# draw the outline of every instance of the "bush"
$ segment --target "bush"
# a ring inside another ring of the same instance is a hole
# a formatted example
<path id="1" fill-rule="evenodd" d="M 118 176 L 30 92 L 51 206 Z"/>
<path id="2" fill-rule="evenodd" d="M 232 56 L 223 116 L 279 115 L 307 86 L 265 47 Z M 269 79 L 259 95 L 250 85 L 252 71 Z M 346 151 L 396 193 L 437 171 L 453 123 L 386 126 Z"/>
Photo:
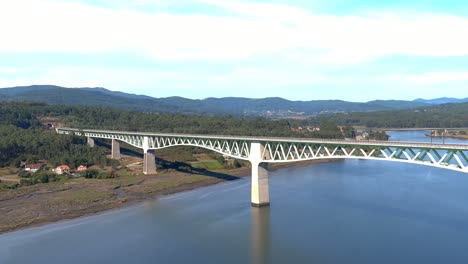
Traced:
<path id="1" fill-rule="evenodd" d="M 31 178 L 32 174 L 30 172 L 23 170 L 21 170 L 18 175 L 20 178 Z"/>
<path id="2" fill-rule="evenodd" d="M 2 183 L 4 182 L 0 183 L 0 189 L 17 189 L 20 185 L 21 184 L 15 183 Z"/>
<path id="3" fill-rule="evenodd" d="M 33 185 L 33 183 L 31 179 L 27 178 L 22 178 L 24 179 L 20 179 L 20 185 L 23 186 L 28 186 Z"/>
<path id="4" fill-rule="evenodd" d="M 36 178 L 38 182 L 43 183 L 48 183 L 49 181 L 49 175 L 46 173 L 43 173 L 39 174 L 39 175 L 34 178 Z"/>
<path id="5" fill-rule="evenodd" d="M 100 174 L 99 173 L 99 171 L 97 170 L 87 170 L 84 174 L 83 176 L 86 178 L 96 178 L 96 175 Z"/>
<path id="6" fill-rule="evenodd" d="M 226 161 L 224 157 L 220 155 L 217 155 L 216 157 L 216 161 L 220 164 L 222 165 L 226 163 Z"/>
<path id="7" fill-rule="evenodd" d="M 111 166 L 114 170 L 115 169 L 119 166 L 120 166 L 120 164 L 119 160 L 112 159 L 108 159 L 107 161 L 107 165 Z"/>
<path id="8" fill-rule="evenodd" d="M 47 171 L 39 171 L 33 174 L 30 174 L 30 177 L 25 177 L 21 179 L 20 184 L 24 186 L 32 185 L 40 183 L 44 183 L 53 182 L 68 178 L 68 176 L 63 176 L 57 175 L 54 173 Z"/>
<path id="9" fill-rule="evenodd" d="M 113 173 L 114 172 L 111 172 L 101 171 L 98 175 L 97 179 L 108 179 L 113 178 L 115 177 Z"/>
<path id="10" fill-rule="evenodd" d="M 100 179 L 104 179 L 115 178 L 115 174 L 113 172 L 109 172 L 98 170 L 92 169 L 94 170 L 89 170 L 85 172 L 83 176 L 86 178 L 91 179 L 89 178 Z"/>
<path id="11" fill-rule="evenodd" d="M 236 159 L 233 161 L 233 166 L 234 168 L 238 168 L 242 167 L 242 165 L 240 161 Z"/>

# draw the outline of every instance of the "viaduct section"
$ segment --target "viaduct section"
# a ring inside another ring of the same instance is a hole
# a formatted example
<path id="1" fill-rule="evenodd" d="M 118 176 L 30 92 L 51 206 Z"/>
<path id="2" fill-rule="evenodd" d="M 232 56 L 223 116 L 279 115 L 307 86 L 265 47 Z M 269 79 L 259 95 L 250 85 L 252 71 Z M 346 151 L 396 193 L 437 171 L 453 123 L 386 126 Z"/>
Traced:
<path id="1" fill-rule="evenodd" d="M 261 206 L 270 205 L 267 163 L 292 162 L 323 159 L 356 159 L 379 160 L 417 164 L 447 169 L 468 173 L 468 145 L 440 144 L 431 144 L 407 142 L 377 141 L 334 140 L 312 139 L 255 137 L 204 135 L 151 133 L 64 128 L 56 128 L 57 133 L 87 137 L 89 146 L 94 146 L 94 138 L 107 139 L 112 140 L 112 158 L 120 160 L 120 142 L 124 142 L 132 146 L 142 149 L 144 153 L 143 170 L 144 174 L 156 174 L 155 150 L 177 146 L 194 146 L 211 150 L 232 158 L 250 161 L 252 168 L 251 201 L 253 206 Z"/>

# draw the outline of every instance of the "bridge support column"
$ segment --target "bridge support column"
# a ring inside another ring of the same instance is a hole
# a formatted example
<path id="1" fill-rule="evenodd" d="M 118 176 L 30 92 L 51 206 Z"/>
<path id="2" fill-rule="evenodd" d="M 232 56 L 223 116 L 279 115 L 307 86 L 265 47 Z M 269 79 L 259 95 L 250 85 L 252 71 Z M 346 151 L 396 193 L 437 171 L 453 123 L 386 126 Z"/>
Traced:
<path id="1" fill-rule="evenodd" d="M 143 139 L 144 161 L 143 159 L 143 173 L 146 175 L 156 174 L 156 167 L 155 156 L 155 152 L 156 151 L 148 149 L 150 148 L 149 142 L 149 138 L 145 136 Z"/>
<path id="2" fill-rule="evenodd" d="M 120 144 L 116 139 L 112 139 L 112 145 L 111 158 L 119 160 L 121 158 L 120 149 Z"/>
<path id="3" fill-rule="evenodd" d="M 94 138 L 90 137 L 87 137 L 87 142 L 88 146 L 93 147 L 95 146 L 95 143 Z"/>
<path id="4" fill-rule="evenodd" d="M 251 202 L 252 206 L 258 207 L 267 206 L 270 204 L 269 193 L 269 174 L 267 168 L 267 164 L 261 162 L 263 159 L 263 146 L 259 143 L 251 143 L 251 147 L 250 160 L 252 167 L 251 197 Z"/>
<path id="5" fill-rule="evenodd" d="M 156 174 L 157 172 L 156 168 L 155 155 L 155 151 L 153 150 L 148 150 L 144 153 L 143 172 L 146 175 Z"/>

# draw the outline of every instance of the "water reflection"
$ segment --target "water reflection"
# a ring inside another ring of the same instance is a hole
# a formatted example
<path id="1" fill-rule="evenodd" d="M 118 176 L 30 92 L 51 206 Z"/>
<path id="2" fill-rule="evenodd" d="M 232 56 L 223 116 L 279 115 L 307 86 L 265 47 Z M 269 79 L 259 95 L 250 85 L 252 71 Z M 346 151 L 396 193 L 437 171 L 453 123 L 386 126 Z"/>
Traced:
<path id="1" fill-rule="evenodd" d="M 270 226 L 270 207 L 252 207 L 251 212 L 252 217 L 251 234 L 251 264 L 258 264 L 271 263 L 270 258 L 271 255 L 270 252 L 271 247 L 270 242 L 271 235 Z"/>

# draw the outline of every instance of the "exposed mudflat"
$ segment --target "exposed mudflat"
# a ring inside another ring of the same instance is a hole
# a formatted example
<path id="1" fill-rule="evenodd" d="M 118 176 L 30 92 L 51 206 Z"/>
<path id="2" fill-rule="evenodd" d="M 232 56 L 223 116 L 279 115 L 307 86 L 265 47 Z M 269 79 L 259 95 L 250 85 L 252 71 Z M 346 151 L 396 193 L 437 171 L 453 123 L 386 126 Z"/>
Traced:
<path id="1" fill-rule="evenodd" d="M 0 233 L 36 225 L 84 216 L 107 210 L 118 208 L 160 196 L 185 191 L 226 181 L 234 180 L 250 175 L 250 168 L 245 168 L 215 171 L 207 171 L 203 173 L 195 174 L 176 171 L 164 171 L 154 175 L 140 175 L 133 173 L 125 173 L 117 178 L 109 179 L 86 179 L 82 178 L 24 187 L 13 190 L 0 190 Z M 328 161 L 311 161 L 302 163 L 284 164 L 275 164 L 270 166 L 272 170 L 284 167 L 295 166 Z M 135 171 L 140 169 L 135 166 Z"/>

